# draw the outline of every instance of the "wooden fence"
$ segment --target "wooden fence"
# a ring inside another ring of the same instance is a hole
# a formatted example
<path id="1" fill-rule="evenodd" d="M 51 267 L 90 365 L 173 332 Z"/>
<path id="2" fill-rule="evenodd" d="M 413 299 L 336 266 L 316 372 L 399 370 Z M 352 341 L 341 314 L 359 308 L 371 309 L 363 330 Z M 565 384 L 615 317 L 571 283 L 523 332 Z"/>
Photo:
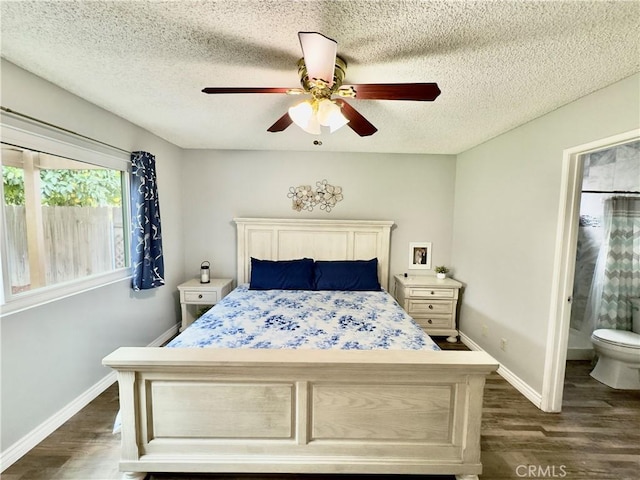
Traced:
<path id="1" fill-rule="evenodd" d="M 125 266 L 126 259 L 122 212 L 121 207 L 60 207 L 42 206 L 44 247 L 45 251 L 45 278 L 46 286 L 109 271 Z M 11 274 L 12 294 L 30 289 L 30 280 L 25 211 L 25 206 L 5 206 L 5 218 L 7 230 L 8 257 Z"/>

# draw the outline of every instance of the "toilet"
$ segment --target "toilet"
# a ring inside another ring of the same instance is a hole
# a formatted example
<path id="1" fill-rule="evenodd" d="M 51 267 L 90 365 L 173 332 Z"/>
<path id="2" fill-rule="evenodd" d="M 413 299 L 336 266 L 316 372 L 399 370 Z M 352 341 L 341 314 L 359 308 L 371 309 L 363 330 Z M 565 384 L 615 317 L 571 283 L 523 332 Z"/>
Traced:
<path id="1" fill-rule="evenodd" d="M 640 298 L 631 299 L 632 307 L 632 331 L 608 329 L 598 329 L 593 332 L 591 338 L 598 360 L 596 366 L 590 374 L 596 380 L 615 389 L 640 390 Z"/>

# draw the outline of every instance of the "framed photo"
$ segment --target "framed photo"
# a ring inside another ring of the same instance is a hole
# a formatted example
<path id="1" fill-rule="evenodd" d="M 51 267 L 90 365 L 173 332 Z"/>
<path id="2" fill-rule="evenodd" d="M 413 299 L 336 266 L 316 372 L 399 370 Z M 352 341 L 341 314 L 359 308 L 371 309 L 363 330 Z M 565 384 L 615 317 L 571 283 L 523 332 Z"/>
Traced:
<path id="1" fill-rule="evenodd" d="M 431 242 L 411 242 L 409 248 L 409 269 L 422 269 L 427 270 L 431 269 L 432 246 Z"/>

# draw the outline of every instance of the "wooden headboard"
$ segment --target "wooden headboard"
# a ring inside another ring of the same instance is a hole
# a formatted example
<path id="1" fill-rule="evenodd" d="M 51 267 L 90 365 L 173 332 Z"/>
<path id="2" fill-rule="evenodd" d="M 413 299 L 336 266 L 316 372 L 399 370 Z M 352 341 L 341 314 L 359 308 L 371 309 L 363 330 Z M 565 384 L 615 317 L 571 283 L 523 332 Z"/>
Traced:
<path id="1" fill-rule="evenodd" d="M 294 219 L 234 218 L 237 228 L 237 284 L 246 283 L 250 280 L 250 257 L 268 260 L 288 260 L 306 257 L 318 260 L 368 260 L 374 258 L 378 258 L 378 277 L 383 288 L 388 291 L 390 234 L 394 221 L 343 220 Z"/>

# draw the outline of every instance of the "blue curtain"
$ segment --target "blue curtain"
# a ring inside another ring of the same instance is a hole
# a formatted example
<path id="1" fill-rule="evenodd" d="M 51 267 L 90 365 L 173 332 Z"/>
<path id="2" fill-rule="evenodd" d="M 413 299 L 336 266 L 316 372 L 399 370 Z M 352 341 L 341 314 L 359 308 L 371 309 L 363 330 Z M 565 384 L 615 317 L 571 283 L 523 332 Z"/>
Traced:
<path id="1" fill-rule="evenodd" d="M 131 154 L 132 165 L 131 188 L 132 222 L 132 242 L 131 246 L 132 278 L 132 287 L 135 291 L 154 288 L 164 285 L 164 267 L 160 215 L 156 180 L 155 157 L 147 152 L 138 151 Z"/>

